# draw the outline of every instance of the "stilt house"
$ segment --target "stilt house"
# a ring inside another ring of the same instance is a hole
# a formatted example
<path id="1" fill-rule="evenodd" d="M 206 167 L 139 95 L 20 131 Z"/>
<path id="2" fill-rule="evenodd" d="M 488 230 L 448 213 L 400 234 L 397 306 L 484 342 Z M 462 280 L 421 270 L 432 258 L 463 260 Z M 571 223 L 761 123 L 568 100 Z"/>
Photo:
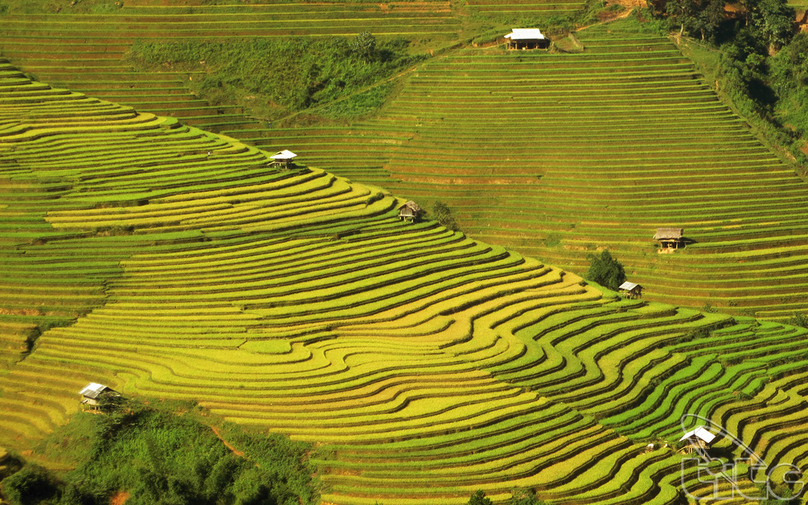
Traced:
<path id="1" fill-rule="evenodd" d="M 98 409 L 102 398 L 109 397 L 121 397 L 120 393 L 119 393 L 104 385 L 96 383 L 90 383 L 78 393 L 82 396 L 81 404 L 82 408 Z"/>
<path id="2" fill-rule="evenodd" d="M 508 39 L 507 45 L 508 49 L 536 49 L 549 47 L 550 41 L 541 33 L 540 29 L 534 28 L 526 29 L 514 28 L 510 34 L 505 35 L 505 38 Z"/>
<path id="3" fill-rule="evenodd" d="M 288 150 L 283 150 L 269 157 L 273 160 L 272 165 L 279 165 L 284 167 L 288 167 L 297 156 L 298 155 Z"/>
<path id="4" fill-rule="evenodd" d="M 399 207 L 399 211 L 398 216 L 400 220 L 407 221 L 416 221 L 423 211 L 418 204 L 410 200 L 405 203 Z"/>
<path id="5" fill-rule="evenodd" d="M 662 248 L 673 249 L 677 249 L 684 246 L 683 228 L 658 228 L 656 233 L 653 238 L 659 242 Z"/>
<path id="6" fill-rule="evenodd" d="M 620 285 L 618 289 L 621 295 L 633 299 L 641 297 L 642 290 L 642 286 L 638 284 L 627 281 Z"/>
<path id="7" fill-rule="evenodd" d="M 691 452 L 694 450 L 701 453 L 709 449 L 716 436 L 709 431 L 703 426 L 699 426 L 691 431 L 684 434 L 680 441 L 688 441 L 688 446 L 685 448 L 686 452 Z"/>

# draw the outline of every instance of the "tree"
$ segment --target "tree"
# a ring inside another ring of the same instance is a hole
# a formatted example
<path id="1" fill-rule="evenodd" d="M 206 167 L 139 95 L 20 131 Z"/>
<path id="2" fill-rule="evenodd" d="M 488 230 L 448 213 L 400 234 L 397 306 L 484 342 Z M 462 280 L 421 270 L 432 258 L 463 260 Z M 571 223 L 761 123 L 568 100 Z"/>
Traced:
<path id="1" fill-rule="evenodd" d="M 474 494 L 472 494 L 468 502 L 468 505 L 493 505 L 491 500 L 486 497 L 485 493 L 481 490 L 477 490 Z"/>
<path id="2" fill-rule="evenodd" d="M 700 32 L 702 40 L 714 41 L 720 30 L 721 25 L 724 20 L 724 0 L 708 0 L 703 3 L 704 7 L 696 17 L 694 29 Z"/>
<path id="3" fill-rule="evenodd" d="M 788 43 L 794 35 L 796 31 L 794 20 L 796 16 L 795 10 L 787 4 L 786 0 L 748 0 L 748 21 L 754 28 L 757 34 L 770 49 L 778 50 Z"/>
<path id="4" fill-rule="evenodd" d="M 509 505 L 545 505 L 544 501 L 538 499 L 534 492 L 529 490 L 515 489 L 513 492 L 513 497 L 509 503 Z"/>
<path id="5" fill-rule="evenodd" d="M 58 487 L 51 476 L 46 469 L 34 464 L 26 464 L 21 470 L 2 481 L 2 490 L 11 503 L 22 505 L 29 505 L 37 504 L 44 500 L 50 499 L 56 496 L 58 492 Z"/>
<path id="6" fill-rule="evenodd" d="M 608 288 L 616 291 L 626 279 L 625 271 L 621 263 L 611 256 L 608 250 L 603 250 L 600 255 L 589 254 L 586 259 L 590 261 L 590 266 L 584 277 L 588 280 L 595 282 Z"/>
<path id="7" fill-rule="evenodd" d="M 375 37 L 369 32 L 361 32 L 349 42 L 349 47 L 352 53 L 361 57 L 365 63 L 369 62 L 375 55 L 377 42 Z"/>
<path id="8" fill-rule="evenodd" d="M 434 203 L 432 211 L 434 219 L 440 224 L 451 231 L 458 231 L 459 228 L 448 206 L 444 202 L 438 201 Z"/>
<path id="9" fill-rule="evenodd" d="M 793 317 L 787 320 L 786 323 L 795 326 L 806 328 L 808 328 L 808 316 L 804 313 L 799 313 L 795 312 Z"/>
<path id="10" fill-rule="evenodd" d="M 690 33 L 690 26 L 697 13 L 697 4 L 692 0 L 668 0 L 666 7 L 666 12 L 670 20 L 680 25 L 680 34 L 683 34 L 686 30 Z"/>

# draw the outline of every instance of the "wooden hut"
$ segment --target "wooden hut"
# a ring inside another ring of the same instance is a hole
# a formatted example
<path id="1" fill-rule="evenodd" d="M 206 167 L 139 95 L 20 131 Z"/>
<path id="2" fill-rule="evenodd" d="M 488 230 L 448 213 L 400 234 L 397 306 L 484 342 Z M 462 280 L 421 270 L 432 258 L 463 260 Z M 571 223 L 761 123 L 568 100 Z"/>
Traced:
<path id="1" fill-rule="evenodd" d="M 511 33 L 504 36 L 508 40 L 507 45 L 508 49 L 537 49 L 549 47 L 550 41 L 541 33 L 540 29 L 534 28 L 526 29 L 514 28 Z"/>
<path id="2" fill-rule="evenodd" d="M 669 249 L 677 249 L 684 246 L 683 229 L 681 228 L 658 228 L 656 233 L 653 238 L 659 242 L 662 248 Z"/>
<path id="3" fill-rule="evenodd" d="M 273 165 L 277 165 L 285 167 L 289 166 L 298 155 L 288 150 L 282 150 L 274 155 L 270 156 Z"/>
<path id="4" fill-rule="evenodd" d="M 693 430 L 684 434 L 680 441 L 686 441 L 689 443 L 684 450 L 689 453 L 695 450 L 699 452 L 703 452 L 709 449 L 716 436 L 709 431 L 703 426 L 698 426 Z"/>
<path id="5" fill-rule="evenodd" d="M 642 291 L 642 286 L 638 284 L 627 281 L 620 285 L 618 289 L 620 294 L 628 298 L 634 299 L 641 297 Z"/>
<path id="6" fill-rule="evenodd" d="M 405 221 L 416 221 L 423 211 L 418 204 L 411 200 L 406 202 L 398 208 L 399 211 L 398 216 L 400 220 Z"/>
<path id="7" fill-rule="evenodd" d="M 89 408 L 94 410 L 99 408 L 101 400 L 106 397 L 121 397 L 119 393 L 104 385 L 96 383 L 90 383 L 82 389 L 79 393 L 82 397 L 81 404 L 82 408 Z"/>

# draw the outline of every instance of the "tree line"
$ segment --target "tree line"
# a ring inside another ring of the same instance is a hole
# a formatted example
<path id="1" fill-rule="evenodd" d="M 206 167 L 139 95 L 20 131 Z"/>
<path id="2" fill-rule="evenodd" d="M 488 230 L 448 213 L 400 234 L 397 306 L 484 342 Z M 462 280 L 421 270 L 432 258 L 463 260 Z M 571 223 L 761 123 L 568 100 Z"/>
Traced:
<path id="1" fill-rule="evenodd" d="M 737 4 L 721 0 L 647 0 L 650 12 L 668 30 L 676 30 L 681 34 L 695 38 L 720 51 L 717 76 L 724 91 L 743 115 L 759 117 L 773 127 L 765 132 L 770 141 L 790 151 L 793 157 L 806 168 L 808 161 L 800 149 L 808 137 L 808 33 L 799 31 L 795 9 L 787 4 L 787 0 L 738 0 Z"/>

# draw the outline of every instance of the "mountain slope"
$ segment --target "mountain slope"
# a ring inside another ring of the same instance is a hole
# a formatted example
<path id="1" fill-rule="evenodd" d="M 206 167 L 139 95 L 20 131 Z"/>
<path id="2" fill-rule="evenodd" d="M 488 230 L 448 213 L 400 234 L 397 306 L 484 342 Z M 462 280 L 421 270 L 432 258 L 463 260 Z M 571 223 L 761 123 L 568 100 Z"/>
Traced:
<path id="1" fill-rule="evenodd" d="M 105 383 L 128 395 L 193 400 L 222 417 L 317 443 L 324 501 L 335 503 L 463 503 L 479 488 L 500 502 L 516 487 L 535 489 L 540 497 L 562 503 L 674 503 L 681 498 L 680 456 L 668 447 L 646 451 L 648 441 L 679 440 L 678 419 L 685 413 L 700 414 L 741 435 L 770 462 L 804 463 L 804 441 L 805 402 L 800 385 L 806 371 L 806 330 L 620 298 L 583 283 L 578 277 L 497 246 L 487 245 L 428 221 L 407 224 L 395 216 L 400 201 L 380 190 L 301 166 L 286 171 L 267 167 L 268 153 L 168 120 L 30 81 L 6 63 L 0 71 L 0 171 L 6 180 L 29 189 L 0 210 L 5 231 L 1 252 L 21 270 L 37 273 L 20 285 L 42 288 L 26 305 L 6 289 L 1 320 L 41 324 L 55 300 L 69 299 L 50 288 L 77 289 L 89 278 L 103 286 L 103 296 L 70 325 L 43 329 L 29 353 L 16 356 L 0 376 L 0 444 L 24 450 L 79 409 L 77 391 L 89 381 Z M 14 304 L 41 308 L 42 314 L 8 314 Z M 684 475 L 689 486 L 697 486 L 694 468 Z"/>

